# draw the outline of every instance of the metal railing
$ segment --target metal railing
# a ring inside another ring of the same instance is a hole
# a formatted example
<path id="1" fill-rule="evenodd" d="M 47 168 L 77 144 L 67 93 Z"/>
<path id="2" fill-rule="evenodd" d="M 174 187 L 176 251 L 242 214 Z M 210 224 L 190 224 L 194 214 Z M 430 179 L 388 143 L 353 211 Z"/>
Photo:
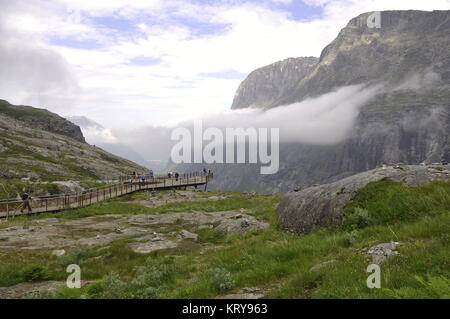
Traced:
<path id="1" fill-rule="evenodd" d="M 68 209 L 81 208 L 109 199 L 132 193 L 141 190 L 153 190 L 193 186 L 206 185 L 213 177 L 212 173 L 195 172 L 183 174 L 178 177 L 158 176 L 150 177 L 145 180 L 140 179 L 136 181 L 135 176 L 129 175 L 120 176 L 118 184 L 109 185 L 91 189 L 82 192 L 33 198 L 30 201 L 33 213 L 52 212 Z M 15 199 L 0 202 L 0 218 L 17 216 L 28 213 L 27 208 L 22 212 L 24 201 Z"/>

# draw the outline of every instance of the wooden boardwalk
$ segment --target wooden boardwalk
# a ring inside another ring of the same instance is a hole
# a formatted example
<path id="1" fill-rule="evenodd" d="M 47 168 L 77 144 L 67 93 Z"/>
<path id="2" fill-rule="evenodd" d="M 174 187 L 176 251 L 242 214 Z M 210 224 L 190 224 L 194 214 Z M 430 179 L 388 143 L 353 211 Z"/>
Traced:
<path id="1" fill-rule="evenodd" d="M 147 177 L 145 182 L 138 180 L 133 176 L 122 176 L 119 178 L 120 182 L 102 187 L 88 190 L 79 193 L 55 195 L 51 196 L 34 198 L 30 201 L 33 213 L 54 212 L 69 209 L 73 209 L 85 207 L 102 201 L 132 193 L 142 190 L 159 190 L 184 187 L 205 185 L 205 189 L 209 181 L 213 178 L 213 174 L 204 174 L 196 172 L 195 173 L 185 174 L 181 175 L 178 179 L 174 177 L 157 177 L 153 178 Z M 0 201 L 0 218 L 5 218 L 22 215 L 20 211 L 23 205 L 23 201 L 15 199 L 15 200 Z M 28 212 L 26 208 L 23 213 L 25 216 Z"/>

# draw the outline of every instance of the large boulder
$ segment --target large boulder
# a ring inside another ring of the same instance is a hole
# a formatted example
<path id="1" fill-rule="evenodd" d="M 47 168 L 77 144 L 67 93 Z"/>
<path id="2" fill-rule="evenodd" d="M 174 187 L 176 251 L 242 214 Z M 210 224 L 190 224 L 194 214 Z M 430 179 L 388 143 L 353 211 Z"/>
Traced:
<path id="1" fill-rule="evenodd" d="M 450 169 L 448 165 L 438 164 L 432 165 L 404 165 L 384 166 L 345 178 L 333 183 L 316 186 L 295 192 L 288 192 L 277 208 L 277 212 L 279 216 L 279 221 L 285 228 L 293 231 L 299 234 L 306 234 L 325 227 L 332 226 L 337 226 L 341 224 L 344 218 L 344 208 L 351 202 L 358 190 L 371 182 L 382 180 L 390 180 L 400 182 L 407 186 L 416 186 L 426 184 L 432 181 L 439 180 L 444 180 L 448 181 L 450 178 Z"/>

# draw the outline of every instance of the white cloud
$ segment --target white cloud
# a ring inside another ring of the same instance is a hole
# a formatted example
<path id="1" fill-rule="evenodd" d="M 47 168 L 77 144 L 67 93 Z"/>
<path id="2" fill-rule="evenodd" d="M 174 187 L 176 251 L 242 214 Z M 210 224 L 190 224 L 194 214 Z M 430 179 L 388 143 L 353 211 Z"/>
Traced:
<path id="1" fill-rule="evenodd" d="M 313 99 L 309 99 L 302 102 L 275 108 L 265 112 L 257 109 L 229 110 L 205 115 L 196 119 L 202 120 L 203 130 L 209 127 L 219 128 L 225 135 L 225 128 L 280 128 L 280 143 L 297 142 L 309 144 L 326 145 L 338 143 L 347 137 L 351 130 L 361 107 L 384 88 L 380 85 L 367 87 L 363 85 L 356 85 L 341 88 Z M 119 137 L 121 141 L 133 147 L 147 158 L 156 159 L 169 159 L 171 148 L 176 142 L 170 140 L 171 133 L 174 128 L 183 127 L 192 131 L 194 121 L 184 121 L 171 126 L 162 126 L 133 127 L 126 129 L 114 130 L 114 134 Z"/>
<path id="2" fill-rule="evenodd" d="M 397 9 L 449 9 L 449 1 L 441 0 L 432 1 L 342 0 L 333 1 L 307 0 L 309 4 L 321 7 L 324 13 L 318 18 L 301 22 L 292 20 L 288 11 L 271 9 L 270 1 L 252 2 L 221 1 L 217 3 L 201 4 L 177 0 L 164 1 L 88 0 L 77 1 L 61 0 L 45 1 L 41 0 L 9 2 L 5 1 L 4 16 L 10 28 L 2 41 L 19 34 L 25 43 L 31 39 L 40 52 L 53 52 L 54 60 L 67 65 L 72 79 L 76 79 L 80 89 L 76 99 L 76 110 L 60 110 L 67 98 L 43 101 L 42 96 L 48 96 L 54 92 L 42 93 L 39 98 L 27 95 L 23 88 L 11 84 L 1 97 L 20 104 L 24 99 L 30 104 L 47 107 L 63 114 L 83 114 L 113 128 L 159 124 L 168 124 L 214 112 L 224 111 L 230 107 L 239 79 L 208 77 L 204 74 L 233 71 L 245 74 L 259 67 L 290 57 L 319 55 L 324 46 L 333 40 L 351 18 L 365 11 Z M 134 34 L 123 34 L 107 25 L 100 26 L 95 22 L 97 17 L 122 17 L 139 26 Z M 100 42 L 101 47 L 92 49 L 69 48 L 49 42 L 55 37 L 71 40 Z M 195 26 L 200 23 L 226 27 L 209 33 L 196 33 Z M 136 57 L 146 57 L 156 60 L 154 65 L 133 65 L 129 63 Z M 81 21 L 74 20 L 70 10 L 80 10 Z"/>

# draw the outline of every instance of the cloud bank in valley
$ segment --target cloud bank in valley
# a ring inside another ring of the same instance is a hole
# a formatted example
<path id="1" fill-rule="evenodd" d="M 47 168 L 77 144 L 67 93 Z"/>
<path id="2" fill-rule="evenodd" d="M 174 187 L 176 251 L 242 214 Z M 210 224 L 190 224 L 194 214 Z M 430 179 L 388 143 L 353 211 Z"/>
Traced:
<path id="1" fill-rule="evenodd" d="M 395 86 L 390 86 L 385 83 L 353 85 L 337 88 L 333 91 L 314 98 L 310 98 L 300 102 L 265 110 L 259 109 L 251 109 L 229 110 L 204 116 L 196 119 L 202 121 L 204 131 L 209 127 L 219 128 L 225 137 L 225 128 L 280 128 L 280 143 L 296 143 L 320 145 L 329 145 L 341 142 L 350 134 L 361 108 L 379 94 L 390 94 L 405 90 L 427 90 L 433 88 L 440 80 L 439 75 L 428 69 L 421 72 L 412 74 Z M 157 126 L 135 127 L 124 129 L 94 129 L 83 123 L 78 123 L 89 136 L 88 140 L 105 142 L 113 145 L 117 141 L 128 146 L 148 160 L 164 161 L 169 159 L 172 148 L 176 142 L 170 139 L 172 131 L 176 128 L 183 127 L 193 131 L 194 120 L 190 120 L 169 126 Z M 204 141 L 203 146 L 209 143 Z M 126 153 L 121 155 L 126 157 Z"/>
<path id="2" fill-rule="evenodd" d="M 267 110 L 255 109 L 234 110 L 202 118 L 205 127 L 232 128 L 240 127 L 245 128 L 251 127 L 258 128 L 280 128 L 280 142 L 292 142 L 321 145 L 334 144 L 343 140 L 348 134 L 352 127 L 361 107 L 382 90 L 380 86 L 353 85 L 339 88 L 332 92 L 296 103 Z"/>
<path id="3" fill-rule="evenodd" d="M 219 128 L 224 134 L 226 128 L 280 128 L 280 143 L 291 142 L 322 145 L 339 143 L 349 134 L 359 113 L 360 108 L 383 89 L 380 85 L 375 86 L 355 85 L 340 88 L 316 98 L 312 98 L 301 102 L 275 108 L 266 111 L 257 109 L 232 110 L 199 118 L 203 124 L 203 130 L 209 127 Z M 172 126 L 148 126 L 143 128 L 112 130 L 112 134 L 122 142 L 129 145 L 148 159 L 154 159 L 165 160 L 169 159 L 171 148 L 177 142 L 170 140 L 171 132 L 176 128 L 183 127 L 189 129 L 192 133 L 194 121 L 185 121 Z M 209 142 L 205 141 L 204 146 Z"/>

